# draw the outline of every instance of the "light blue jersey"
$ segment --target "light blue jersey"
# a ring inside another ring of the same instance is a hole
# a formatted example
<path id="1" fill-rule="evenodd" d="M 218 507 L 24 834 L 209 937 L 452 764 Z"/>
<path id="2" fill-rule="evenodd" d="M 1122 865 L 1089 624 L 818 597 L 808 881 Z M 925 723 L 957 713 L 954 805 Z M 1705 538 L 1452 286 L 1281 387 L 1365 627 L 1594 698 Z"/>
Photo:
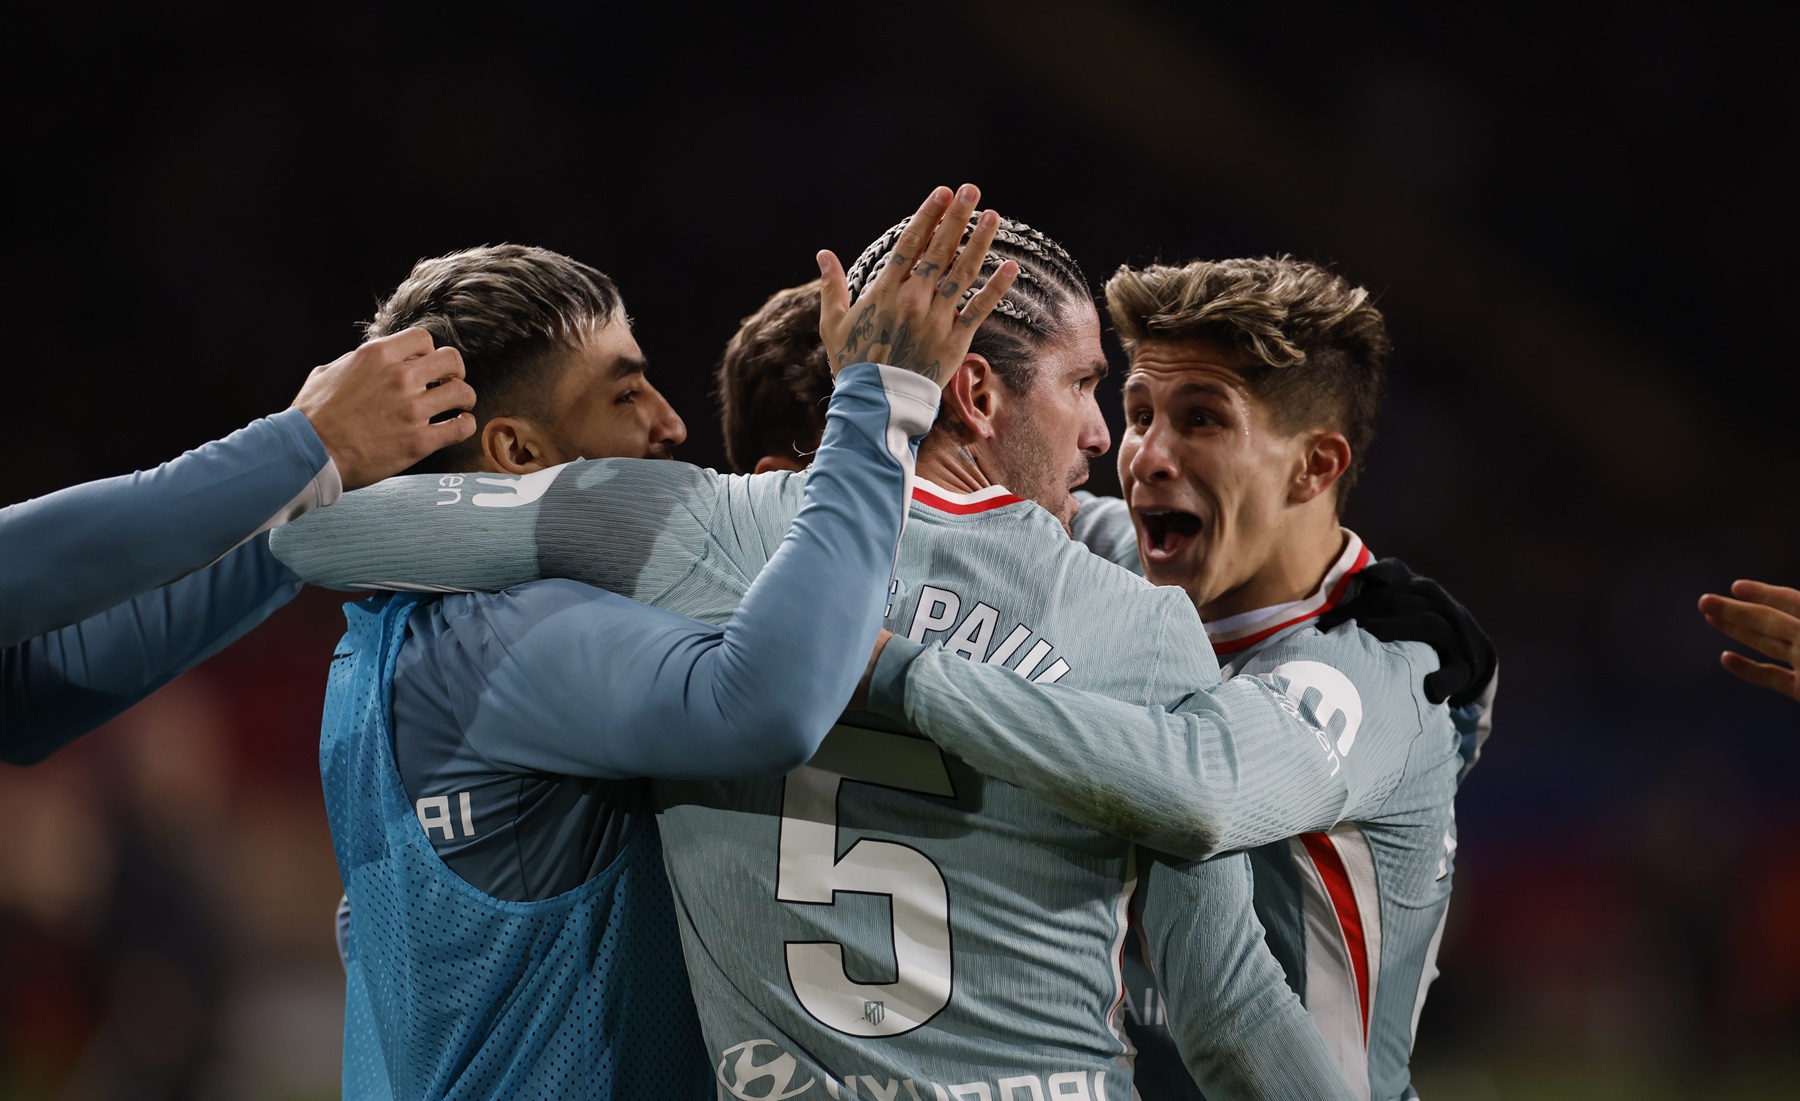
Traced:
<path id="1" fill-rule="evenodd" d="M 300 581 L 270 555 L 264 531 L 336 498 L 342 489 L 334 466 L 303 412 L 292 409 L 252 424 L 149 471 L 79 485 L 0 510 L 0 687 L 0 761 L 28 765 L 105 722 L 254 627 L 299 592 Z"/>
<path id="2" fill-rule="evenodd" d="M 695 1098 L 712 1095 L 643 776 L 777 775 L 811 756 L 859 677 L 880 619 L 912 470 L 912 443 L 936 413 L 936 386 L 909 373 L 857 364 L 839 375 L 817 464 L 794 520 L 724 631 L 567 580 L 543 580 L 499 593 L 377 600 L 349 610 L 350 628 L 334 659 L 322 753 L 327 805 L 349 906 L 343 939 L 347 976 L 344 1094 L 353 1098 Z M 469 508 L 502 511 L 536 499 L 558 471 L 520 477 L 454 476 L 451 488 L 482 486 Z M 791 609 L 814 594 L 824 601 L 805 615 Z"/>
<path id="3" fill-rule="evenodd" d="M 1251 871 L 1242 855 L 1198 864 L 1151 857 L 1113 835 L 1074 823 L 1019 789 L 981 775 L 922 739 L 848 719 L 806 765 L 779 779 L 656 784 L 664 845 L 696 999 L 718 1085 L 737 1098 L 1127 1098 L 1132 1091 L 1132 1049 L 1122 1030 L 1125 992 L 1119 964 L 1132 908 L 1140 915 L 1150 958 L 1174 977 L 1166 994 L 1184 1054 L 1213 1097 L 1348 1097 L 1341 1075 L 1266 945 L 1250 905 Z M 526 504 L 485 515 L 433 504 L 443 488 L 418 479 L 359 495 L 284 536 L 281 552 L 309 579 L 342 586 L 496 587 L 544 573 L 570 575 L 704 619 L 727 615 L 759 573 L 810 475 L 721 476 L 675 464 L 614 460 L 572 465 Z M 1008 678 L 1082 686 L 1143 705 L 1172 705 L 1189 686 L 1218 680 L 1199 622 L 1182 593 L 1152 587 L 1072 543 L 1054 517 L 998 487 L 967 495 L 919 482 L 885 618 L 889 628 L 964 660 L 999 666 Z M 377 545 L 366 533 L 377 526 L 400 537 Z"/>
<path id="4" fill-rule="evenodd" d="M 352 908 L 346 947 L 347 998 L 343 1087 L 345 1098 L 702 1098 L 711 1093 L 691 1007 L 654 996 L 681 982 L 682 964 L 653 827 L 641 823 L 595 874 L 571 889 L 531 902 L 502 902 L 462 878 L 435 854 L 427 823 L 438 823 L 430 797 L 416 805 L 395 767 L 390 709 L 394 672 L 416 599 L 397 595 L 346 607 L 349 627 L 333 659 L 320 749 L 325 798 L 343 883 Z M 477 830 L 467 803 L 448 802 L 438 833 Z"/>
<path id="5" fill-rule="evenodd" d="M 1193 694 L 1172 709 L 1136 710 L 1092 694 L 1030 685 L 954 659 L 938 647 L 884 654 L 878 674 L 905 663 L 904 715 L 911 723 L 979 768 L 1022 785 L 1074 818 L 1189 858 L 1252 848 L 1257 872 L 1257 910 L 1296 990 L 1301 991 L 1359 1098 L 1401 1098 L 1410 1093 L 1407 1064 L 1448 901 L 1455 843 L 1452 797 L 1473 745 L 1446 707 L 1425 700 L 1422 681 L 1438 661 L 1423 643 L 1383 643 L 1349 623 L 1327 634 L 1311 625 L 1340 598 L 1350 576 L 1370 560 L 1359 539 L 1347 532 L 1345 548 L 1316 592 L 1298 601 L 1207 625 L 1210 640 L 1233 674 L 1223 685 Z M 1165 1018 L 1146 975 L 1134 987 L 1134 1021 L 1146 1045 L 1166 1049 Z M 1125 537 L 1098 524 L 1116 552 Z M 1130 523 L 1120 507 L 1111 512 L 1114 523 Z M 1094 535 L 1093 514 L 1077 533 Z"/>

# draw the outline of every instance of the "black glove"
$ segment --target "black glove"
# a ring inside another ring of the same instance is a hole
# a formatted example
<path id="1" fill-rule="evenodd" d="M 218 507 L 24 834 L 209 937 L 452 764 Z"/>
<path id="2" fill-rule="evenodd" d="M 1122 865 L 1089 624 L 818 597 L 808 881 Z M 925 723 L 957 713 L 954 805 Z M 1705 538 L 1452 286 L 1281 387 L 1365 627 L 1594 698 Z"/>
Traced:
<path id="1" fill-rule="evenodd" d="M 1385 558 L 1353 575 L 1343 601 L 1318 618 L 1318 629 L 1326 632 L 1353 618 L 1362 630 L 1383 641 L 1415 641 L 1429 644 L 1438 654 L 1441 668 L 1424 679 L 1426 698 L 1434 704 L 1448 700 L 1452 707 L 1459 707 L 1481 698 L 1498 668 L 1494 644 L 1467 610 L 1432 579 L 1414 573 L 1398 558 Z"/>

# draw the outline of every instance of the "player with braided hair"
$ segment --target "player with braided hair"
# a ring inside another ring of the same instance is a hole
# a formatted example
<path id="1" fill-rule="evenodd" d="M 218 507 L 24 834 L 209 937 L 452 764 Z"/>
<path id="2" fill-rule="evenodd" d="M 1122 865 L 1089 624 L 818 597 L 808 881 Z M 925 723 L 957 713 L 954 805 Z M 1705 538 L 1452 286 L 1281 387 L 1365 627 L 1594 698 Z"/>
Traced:
<path id="1" fill-rule="evenodd" d="M 1211 1098 L 1347 1097 L 1345 1082 L 1261 937 L 1247 858 L 1175 862 L 1069 820 L 1014 786 L 990 780 L 927 742 L 850 715 L 808 764 L 778 780 L 664 781 L 656 786 L 662 837 L 693 987 L 718 1083 L 735 1097 L 1129 1097 L 1133 1075 L 1118 958 L 1135 904 L 1187 1063 Z M 1020 273 L 948 375 L 940 418 L 920 446 L 916 486 L 885 620 L 891 629 L 1041 683 L 1068 683 L 1140 705 L 1166 706 L 1219 678 L 1191 604 L 1180 593 L 1147 585 L 1066 538 L 1075 487 L 1110 443 L 1092 391 L 1105 368 L 1096 309 L 1067 254 L 1027 227 L 1001 222 L 993 248 Z M 276 548 L 290 566 L 313 581 L 343 587 L 503 588 L 541 574 L 577 578 L 709 621 L 728 615 L 777 542 L 807 476 L 775 473 L 733 479 L 677 464 L 607 460 L 570 464 L 512 507 L 485 515 L 439 506 L 432 483 L 402 478 L 340 504 L 338 522 L 298 526 Z M 974 282 L 920 253 L 916 224 L 886 234 L 853 270 L 856 282 L 900 272 L 956 299 Z M 822 310 L 852 319 L 842 342 L 826 346 L 835 362 L 853 358 L 867 339 L 908 343 L 852 298 L 851 277 L 822 254 Z M 1243 719 L 1309 738 L 1313 729 L 1268 691 Z"/>
<path id="2" fill-rule="evenodd" d="M 973 340 L 962 373 L 947 392 L 938 427 L 921 451 L 922 470 L 936 469 L 944 487 L 968 492 L 1002 484 L 1017 496 L 1040 503 L 1067 527 L 1079 506 L 1071 491 L 1086 481 L 1090 460 L 1106 452 L 1111 441 L 1093 394 L 1108 368 L 1099 344 L 1098 318 L 1085 275 L 1062 246 L 1030 225 L 1003 217 L 983 273 L 1009 260 L 1019 269 L 1012 288 Z M 908 223 L 894 225 L 866 249 L 846 275 L 853 298 L 890 258 Z M 976 287 L 947 286 L 942 293 L 969 296 Z"/>

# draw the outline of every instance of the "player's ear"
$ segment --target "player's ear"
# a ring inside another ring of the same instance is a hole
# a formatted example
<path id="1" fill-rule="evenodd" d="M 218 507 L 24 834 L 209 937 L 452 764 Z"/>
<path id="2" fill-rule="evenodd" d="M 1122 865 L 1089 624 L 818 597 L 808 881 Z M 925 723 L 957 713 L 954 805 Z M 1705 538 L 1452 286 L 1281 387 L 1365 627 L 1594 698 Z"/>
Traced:
<path id="1" fill-rule="evenodd" d="M 992 438 L 995 434 L 993 420 L 999 397 L 1000 378 L 985 357 L 974 353 L 968 353 L 944 390 L 942 400 L 945 413 L 980 439 Z"/>
<path id="2" fill-rule="evenodd" d="M 1352 456 L 1350 445 L 1341 432 L 1320 429 L 1306 433 L 1301 437 L 1300 466 L 1290 490 L 1289 501 L 1294 504 L 1303 504 L 1327 492 L 1348 469 Z"/>
<path id="3" fill-rule="evenodd" d="M 485 468 L 494 472 L 510 474 L 527 474 L 559 464 L 560 460 L 541 426 L 526 417 L 501 416 L 490 419 L 481 429 L 481 446 Z"/>

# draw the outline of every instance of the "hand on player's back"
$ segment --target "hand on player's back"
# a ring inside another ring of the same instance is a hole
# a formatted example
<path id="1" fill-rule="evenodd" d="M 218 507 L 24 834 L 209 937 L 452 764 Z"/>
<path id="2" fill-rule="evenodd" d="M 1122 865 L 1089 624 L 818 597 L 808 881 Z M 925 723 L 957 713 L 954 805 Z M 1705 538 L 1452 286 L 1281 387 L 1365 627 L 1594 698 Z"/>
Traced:
<path id="1" fill-rule="evenodd" d="M 1741 679 L 1800 701 L 1800 621 L 1800 590 L 1749 580 L 1738 580 L 1730 587 L 1734 599 L 1711 593 L 1703 595 L 1697 604 L 1707 623 L 1736 641 L 1777 660 L 1773 663 L 1758 662 L 1735 652 L 1725 651 L 1719 659 L 1725 669 Z"/>
<path id="2" fill-rule="evenodd" d="M 346 490 L 358 488 L 396 474 L 441 448 L 468 438 L 475 430 L 474 391 L 464 379 L 464 366 L 459 350 L 449 347 L 434 350 L 432 337 L 422 328 L 412 328 L 367 342 L 326 365 L 315 367 L 292 404 L 305 413 L 335 464 Z M 434 416 L 465 409 L 454 416 L 433 424 Z"/>
<path id="3" fill-rule="evenodd" d="M 912 217 L 880 271 L 853 306 L 844 269 L 835 254 L 827 250 L 816 255 L 823 278 L 820 329 L 833 376 L 853 362 L 876 362 L 911 370 L 944 386 L 961 364 L 976 330 L 1008 291 L 1019 268 L 1012 260 L 1002 264 L 965 306 L 962 295 L 977 277 L 1000 222 L 994 211 L 983 211 L 960 254 L 957 248 L 981 192 L 973 184 L 964 184 L 953 196 L 948 187 L 936 188 Z"/>
<path id="4" fill-rule="evenodd" d="M 1447 701 L 1455 708 L 1480 699 L 1497 669 L 1497 655 L 1492 642 L 1469 611 L 1432 579 L 1416 574 L 1398 558 L 1384 558 L 1353 575 L 1343 600 L 1318 619 L 1318 629 L 1326 632 L 1353 618 L 1361 629 L 1384 642 L 1406 640 L 1428 643 L 1439 655 L 1440 669 L 1424 678 L 1426 697 L 1432 703 Z"/>

